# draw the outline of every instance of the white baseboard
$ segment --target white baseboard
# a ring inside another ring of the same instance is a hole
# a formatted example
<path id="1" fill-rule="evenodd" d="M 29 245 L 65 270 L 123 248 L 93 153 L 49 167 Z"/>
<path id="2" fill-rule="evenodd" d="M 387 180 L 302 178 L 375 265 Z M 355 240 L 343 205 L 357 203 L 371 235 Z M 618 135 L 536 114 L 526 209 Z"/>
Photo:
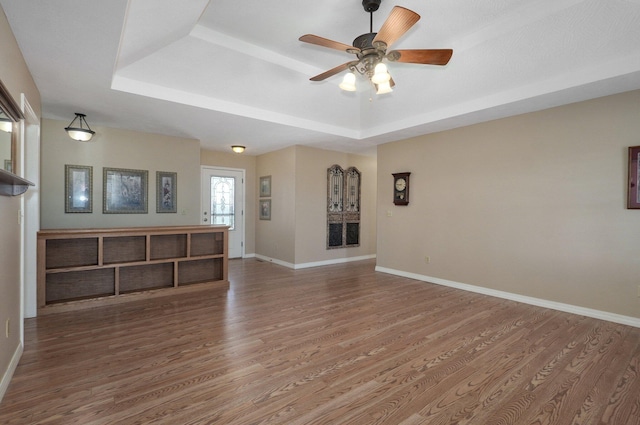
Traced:
<path id="1" fill-rule="evenodd" d="M 567 304 L 516 294 L 448 280 L 377 266 L 376 271 L 409 278 L 431 283 L 477 293 L 537 306 L 598 319 L 640 328 L 640 319 L 633 317 Z"/>
<path id="2" fill-rule="evenodd" d="M 295 269 L 295 265 L 291 263 L 285 262 L 284 261 L 269 257 L 261 255 L 262 254 L 255 254 L 255 258 L 261 261 L 274 263 L 288 268 Z"/>
<path id="3" fill-rule="evenodd" d="M 376 258 L 375 254 L 363 256 L 342 258 L 305 263 L 294 264 L 273 258 L 265 256 L 259 254 L 255 254 L 255 257 L 259 260 L 270 262 L 289 268 L 297 270 L 298 269 L 302 269 L 322 266 L 346 263 L 350 262 L 359 261 Z"/>
<path id="4" fill-rule="evenodd" d="M 17 367 L 23 352 L 23 346 L 21 342 L 16 349 L 12 358 L 0 382 L 0 402 L 1 402 L 9 386 L 9 384 Z"/>
<path id="5" fill-rule="evenodd" d="M 321 261 L 304 263 L 296 264 L 294 269 L 300 269 L 316 267 L 329 265 L 340 264 L 357 261 L 361 261 L 376 258 L 376 254 L 369 255 L 353 257 L 348 257 Z"/>
<path id="6" fill-rule="evenodd" d="M 255 253 L 252 253 L 248 254 L 243 254 L 245 255 L 241 258 L 255 258 L 256 256 L 256 254 Z"/>

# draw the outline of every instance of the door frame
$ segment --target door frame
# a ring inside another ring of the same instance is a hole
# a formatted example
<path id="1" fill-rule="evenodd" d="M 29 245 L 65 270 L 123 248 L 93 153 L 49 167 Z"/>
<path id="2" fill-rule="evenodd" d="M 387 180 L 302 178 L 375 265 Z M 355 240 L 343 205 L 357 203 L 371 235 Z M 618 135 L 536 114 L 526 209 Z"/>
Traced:
<path id="1" fill-rule="evenodd" d="M 26 95 L 22 93 L 21 98 L 22 111 L 25 118 L 20 124 L 20 169 L 26 179 L 36 184 L 21 197 L 21 274 L 20 278 L 21 300 L 20 337 L 24 347 L 24 318 L 37 317 L 37 283 L 36 274 L 37 264 L 36 241 L 37 233 L 40 229 L 40 148 L 41 126 L 40 120 L 27 99 Z"/>
<path id="2" fill-rule="evenodd" d="M 240 217 L 240 221 L 242 226 L 242 234 L 241 243 L 240 258 L 245 258 L 246 236 L 246 224 L 245 220 L 246 200 L 246 169 L 226 167 L 207 165 L 201 165 L 200 181 L 203 182 L 204 173 L 211 174 L 218 170 L 229 172 L 237 172 L 242 174 L 242 209 Z M 204 188 L 201 188 L 200 199 L 200 222 L 202 225 L 202 212 L 204 209 L 202 190 Z"/>

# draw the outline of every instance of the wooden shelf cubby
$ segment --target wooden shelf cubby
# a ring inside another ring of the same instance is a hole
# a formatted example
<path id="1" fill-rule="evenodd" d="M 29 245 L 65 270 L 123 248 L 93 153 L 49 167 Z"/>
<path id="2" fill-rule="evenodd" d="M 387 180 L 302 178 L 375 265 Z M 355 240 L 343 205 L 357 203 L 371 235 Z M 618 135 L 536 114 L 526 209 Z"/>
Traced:
<path id="1" fill-rule="evenodd" d="M 132 294 L 163 295 L 171 288 L 175 291 L 198 284 L 217 282 L 228 284 L 228 226 L 195 225 L 188 226 L 124 228 L 104 229 L 71 229 L 41 230 L 38 234 L 38 259 L 37 264 L 38 306 L 41 311 L 63 311 L 90 305 L 118 302 L 130 299 Z"/>

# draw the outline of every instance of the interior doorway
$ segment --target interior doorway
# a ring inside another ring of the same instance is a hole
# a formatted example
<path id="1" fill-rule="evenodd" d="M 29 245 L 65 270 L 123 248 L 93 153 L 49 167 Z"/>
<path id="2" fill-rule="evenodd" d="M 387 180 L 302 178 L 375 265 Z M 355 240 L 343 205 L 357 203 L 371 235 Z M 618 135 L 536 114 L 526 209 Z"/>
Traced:
<path id="1" fill-rule="evenodd" d="M 202 185 L 201 202 L 202 206 L 201 217 L 201 224 L 220 224 L 229 226 L 229 258 L 242 258 L 244 254 L 244 230 L 245 226 L 244 217 L 245 170 L 203 166 L 201 171 Z"/>

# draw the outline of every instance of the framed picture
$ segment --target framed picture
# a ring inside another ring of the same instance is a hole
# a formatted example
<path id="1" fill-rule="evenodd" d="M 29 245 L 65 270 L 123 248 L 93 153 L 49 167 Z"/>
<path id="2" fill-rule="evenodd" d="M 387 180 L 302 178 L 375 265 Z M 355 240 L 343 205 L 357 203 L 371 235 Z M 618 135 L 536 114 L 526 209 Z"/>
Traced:
<path id="1" fill-rule="evenodd" d="M 262 176 L 264 177 L 260 177 L 260 197 L 270 197 L 271 195 L 271 176 Z"/>
<path id="2" fill-rule="evenodd" d="M 168 172 L 156 171 L 156 213 L 177 213 L 177 173 L 173 172 Z"/>
<path id="3" fill-rule="evenodd" d="M 5 159 L 4 162 L 4 170 L 11 172 L 13 171 L 12 168 L 12 161 L 7 159 Z"/>
<path id="4" fill-rule="evenodd" d="M 268 199 L 264 200 L 260 200 L 259 203 L 260 210 L 259 217 L 260 220 L 271 220 L 271 199 Z"/>
<path id="5" fill-rule="evenodd" d="M 148 171 L 144 170 L 123 169 L 113 168 L 103 168 L 103 213 L 108 214 L 146 214 L 148 211 L 148 199 L 147 195 L 148 181 Z"/>
<path id="6" fill-rule="evenodd" d="M 640 209 L 640 187 L 638 179 L 640 175 L 640 146 L 635 146 L 633 147 L 629 147 L 628 184 L 628 196 L 627 209 Z"/>
<path id="7" fill-rule="evenodd" d="M 65 213 L 92 213 L 93 197 L 93 166 L 65 165 Z"/>

